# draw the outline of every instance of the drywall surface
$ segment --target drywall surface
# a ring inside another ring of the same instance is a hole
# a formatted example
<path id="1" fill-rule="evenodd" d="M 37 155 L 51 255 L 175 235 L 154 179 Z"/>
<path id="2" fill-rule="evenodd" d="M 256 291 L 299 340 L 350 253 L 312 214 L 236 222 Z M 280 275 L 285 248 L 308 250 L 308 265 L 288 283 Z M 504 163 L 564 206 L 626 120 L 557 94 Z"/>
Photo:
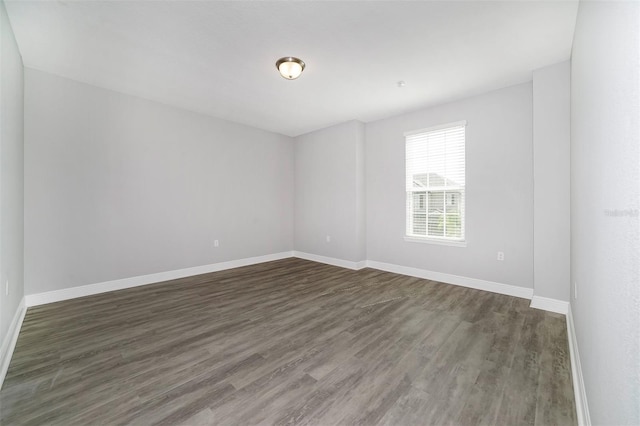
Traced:
<path id="1" fill-rule="evenodd" d="M 640 202 L 640 2 L 591 2 L 580 2 L 572 55 L 571 88 L 571 266 L 572 291 L 571 303 L 591 422 L 595 425 L 639 425 L 640 419 Z"/>
<path id="2" fill-rule="evenodd" d="M 532 85 L 528 83 L 510 87 L 453 103 L 366 124 L 366 148 L 367 258 L 371 260 L 530 288 L 533 284 Z M 466 248 L 405 241 L 405 132 L 453 122 L 466 120 Z M 505 252 L 505 261 L 497 261 L 497 251 Z"/>
<path id="3" fill-rule="evenodd" d="M 364 123 L 356 122 L 356 139 L 355 143 L 356 159 L 356 184 L 356 201 L 356 259 L 363 260 L 367 260 L 366 245 L 366 173 L 365 166 L 366 162 L 365 153 L 365 127 Z"/>
<path id="4" fill-rule="evenodd" d="M 32 70 L 25 69 L 25 290 L 29 294 L 293 250 L 293 139 L 288 137 L 186 111 Z"/>
<path id="5" fill-rule="evenodd" d="M 564 301 L 569 301 L 570 265 L 570 63 L 568 61 L 533 71 L 533 162 L 534 184 L 534 295 Z"/>
<path id="6" fill-rule="evenodd" d="M 295 138 L 295 249 L 302 252 L 351 261 L 362 261 L 366 259 L 365 234 L 364 222 L 365 218 L 364 205 L 364 123 L 352 121 L 307 134 Z"/>
<path id="7" fill-rule="evenodd" d="M 5 9 L 4 3 L 0 1 L 0 25 L 1 37 L 0 44 L 0 205 L 0 346 L 5 342 L 13 319 L 24 295 L 23 276 L 23 197 L 24 193 L 23 162 L 24 147 L 23 142 L 23 65 Z M 0 361 L 4 354 L 0 352 Z M 6 293 L 8 283 L 9 294 Z"/>

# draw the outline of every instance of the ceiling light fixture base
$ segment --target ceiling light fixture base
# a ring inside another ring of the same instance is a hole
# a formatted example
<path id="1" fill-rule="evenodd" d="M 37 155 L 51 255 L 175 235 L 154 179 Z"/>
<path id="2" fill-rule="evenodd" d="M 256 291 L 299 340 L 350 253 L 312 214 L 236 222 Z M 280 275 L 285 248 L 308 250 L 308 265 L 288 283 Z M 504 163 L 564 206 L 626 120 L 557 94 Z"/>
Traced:
<path id="1" fill-rule="evenodd" d="M 298 78 L 301 74 L 305 67 L 305 63 L 301 59 L 294 57 L 291 56 L 287 57 L 282 57 L 276 61 L 276 66 L 280 73 L 282 77 L 288 80 L 293 80 Z"/>

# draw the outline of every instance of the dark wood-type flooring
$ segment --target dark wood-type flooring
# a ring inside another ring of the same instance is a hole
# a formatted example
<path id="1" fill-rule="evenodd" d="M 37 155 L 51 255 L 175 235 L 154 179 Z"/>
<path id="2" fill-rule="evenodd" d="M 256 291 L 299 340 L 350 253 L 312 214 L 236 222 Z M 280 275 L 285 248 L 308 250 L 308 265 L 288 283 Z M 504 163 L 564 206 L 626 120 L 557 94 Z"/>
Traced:
<path id="1" fill-rule="evenodd" d="M 368 269 L 354 271 L 293 258 L 30 308 L 27 313 L 0 397 L 0 421 L 3 425 L 20 424 L 86 425 L 91 424 L 196 424 L 237 425 L 263 424 L 462 425 L 575 425 L 576 420 L 564 316 L 529 308 L 527 300 Z"/>

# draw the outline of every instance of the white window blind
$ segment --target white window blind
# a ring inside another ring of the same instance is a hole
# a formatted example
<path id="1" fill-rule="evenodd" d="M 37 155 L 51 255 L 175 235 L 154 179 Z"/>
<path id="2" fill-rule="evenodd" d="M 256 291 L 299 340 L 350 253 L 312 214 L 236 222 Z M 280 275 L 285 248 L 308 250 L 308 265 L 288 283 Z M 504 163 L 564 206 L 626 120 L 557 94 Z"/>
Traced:
<path id="1" fill-rule="evenodd" d="M 406 133 L 406 237 L 447 242 L 463 242 L 465 238 L 465 134 L 466 122 L 463 121 Z"/>

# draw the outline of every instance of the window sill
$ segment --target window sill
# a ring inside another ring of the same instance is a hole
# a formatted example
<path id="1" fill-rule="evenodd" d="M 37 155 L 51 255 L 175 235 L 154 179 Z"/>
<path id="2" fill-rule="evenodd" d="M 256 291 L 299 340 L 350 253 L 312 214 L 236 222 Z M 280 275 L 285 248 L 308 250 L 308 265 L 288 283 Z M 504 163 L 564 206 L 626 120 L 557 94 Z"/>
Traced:
<path id="1" fill-rule="evenodd" d="M 421 243 L 440 245 L 462 247 L 466 247 L 468 242 L 464 241 L 459 241 L 440 239 L 422 237 L 406 236 L 405 235 L 404 240 L 408 242 Z"/>

